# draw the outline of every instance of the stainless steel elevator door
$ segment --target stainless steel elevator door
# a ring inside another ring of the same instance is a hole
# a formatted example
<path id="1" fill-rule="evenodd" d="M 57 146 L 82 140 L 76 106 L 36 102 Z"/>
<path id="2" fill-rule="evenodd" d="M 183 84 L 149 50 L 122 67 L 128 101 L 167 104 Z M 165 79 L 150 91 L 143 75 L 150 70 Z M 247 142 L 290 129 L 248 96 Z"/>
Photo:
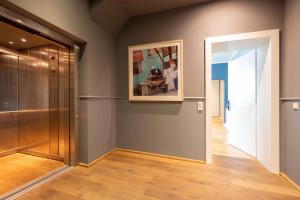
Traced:
<path id="1" fill-rule="evenodd" d="M 35 48 L 27 49 L 22 51 L 22 55 L 19 59 L 19 149 L 26 151 L 30 151 L 49 154 L 49 83 L 49 75 L 48 52 L 48 47 L 37 47 Z"/>
<path id="2" fill-rule="evenodd" d="M 69 48 L 59 47 L 59 86 L 58 90 L 59 102 L 58 109 L 59 107 L 59 154 L 60 156 L 64 156 L 65 158 L 66 163 L 69 164 L 69 155 L 70 147 L 69 149 L 70 131 L 70 52 Z"/>
<path id="3" fill-rule="evenodd" d="M 18 112 L 17 114 L 18 108 L 18 56 L 9 55 L 4 53 L 0 53 L 0 155 L 9 151 L 16 149 L 18 146 Z"/>
<path id="4" fill-rule="evenodd" d="M 36 47 L 22 50 L 17 54 L 0 53 L 0 156 L 15 152 L 20 152 L 60 160 L 64 160 L 66 164 L 69 164 L 69 159 L 70 121 L 70 52 L 69 48 L 50 44 L 44 46 Z"/>
<path id="5" fill-rule="evenodd" d="M 20 81 L 19 88 L 19 105 L 20 109 L 19 130 L 19 144 L 22 152 L 63 160 L 66 152 L 69 151 L 68 146 L 69 124 L 69 74 L 69 48 L 53 45 L 45 46 L 27 49 L 22 51 L 24 56 L 20 57 L 19 68 L 19 77 Z"/>

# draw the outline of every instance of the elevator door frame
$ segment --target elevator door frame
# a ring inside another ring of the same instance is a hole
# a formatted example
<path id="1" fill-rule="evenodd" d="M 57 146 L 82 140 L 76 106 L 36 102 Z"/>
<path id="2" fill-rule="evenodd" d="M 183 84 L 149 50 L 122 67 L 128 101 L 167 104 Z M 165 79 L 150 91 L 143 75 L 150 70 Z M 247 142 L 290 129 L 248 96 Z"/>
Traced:
<path id="1" fill-rule="evenodd" d="M 40 157 L 62 161 L 67 165 L 76 165 L 76 153 L 70 153 L 70 151 L 77 151 L 74 147 L 78 144 L 74 141 L 78 138 L 71 138 L 78 129 L 77 127 L 71 128 L 73 125 L 78 127 L 77 118 L 75 114 L 76 101 L 71 101 L 71 99 L 75 99 L 75 96 L 78 96 L 78 92 L 79 91 L 75 92 L 75 88 L 79 88 L 75 84 L 78 79 L 74 77 L 79 75 L 76 73 L 78 72 L 75 61 L 75 57 L 74 54 L 79 51 L 77 46 L 75 52 L 75 49 L 66 48 L 64 53 L 67 53 L 69 58 L 66 66 L 67 70 L 62 70 L 58 63 L 58 70 L 57 68 L 59 79 L 63 78 L 67 83 L 63 81 L 59 80 L 58 82 L 59 86 L 57 86 L 58 91 L 63 91 L 62 98 L 59 93 L 57 93 L 58 103 L 57 108 L 58 119 L 57 123 L 57 127 L 58 131 L 62 133 L 64 138 L 62 151 L 64 151 L 63 155 L 60 154 L 60 139 L 57 139 L 57 153 L 51 152 L 51 141 L 49 144 L 49 154 L 29 149 L 19 144 L 16 148 L 12 149 L 2 152 L 0 152 L 0 156 L 11 155 L 9 154 L 18 153 L 18 152 Z M 0 46 L 0 52 L 6 54 L 16 56 L 20 58 L 24 56 L 19 52 L 14 51 L 10 49 Z M 18 117 L 18 129 L 20 129 L 20 111 L 19 109 L 16 111 L 9 111 L 9 113 L 16 113 Z M 68 110 L 67 117 L 65 121 L 59 121 L 64 120 L 62 115 L 65 110 Z M 67 74 L 61 74 L 62 71 L 67 72 Z M 58 57 L 61 52 L 57 51 Z M 58 58 L 57 62 L 60 63 L 60 58 Z M 49 112 L 51 112 L 51 107 L 49 107 Z M 66 94 L 63 92 L 67 89 Z M 17 76 L 20 77 L 19 72 Z M 49 139 L 51 138 L 49 134 Z M 60 134 L 57 135 L 60 137 Z M 17 136 L 20 138 L 20 135 Z M 71 159 L 71 155 L 73 156 Z M 72 144 L 69 143 L 73 142 Z"/>
<path id="2" fill-rule="evenodd" d="M 86 44 L 87 43 L 83 40 L 54 26 L 46 21 L 35 16 L 11 3 L 4 1 L 0 2 L 0 20 L 12 25 L 16 27 L 48 39 L 60 44 L 69 48 L 69 116 L 69 134 L 65 135 L 65 139 L 69 142 L 65 142 L 65 146 L 64 163 L 67 165 L 76 166 L 79 161 L 79 113 L 79 70 L 78 72 L 80 55 L 81 55 Z"/>

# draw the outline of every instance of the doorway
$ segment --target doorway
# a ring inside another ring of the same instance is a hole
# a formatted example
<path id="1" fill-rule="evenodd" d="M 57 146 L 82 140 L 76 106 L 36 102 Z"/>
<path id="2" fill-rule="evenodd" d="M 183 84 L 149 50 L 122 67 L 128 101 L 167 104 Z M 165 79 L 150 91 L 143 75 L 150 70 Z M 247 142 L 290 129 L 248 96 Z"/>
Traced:
<path id="1" fill-rule="evenodd" d="M 206 63 L 206 163 L 212 163 L 212 154 L 222 154 L 226 156 L 232 156 L 245 158 L 250 157 L 254 157 L 260 162 L 270 171 L 274 173 L 279 173 L 279 30 L 264 31 L 214 37 L 206 39 L 205 43 Z M 221 100 L 215 96 L 216 81 L 225 81 L 224 98 Z M 216 117 L 216 101 L 221 101 L 217 108 L 220 110 L 220 105 L 224 105 L 224 118 L 220 114 Z M 226 77 L 216 79 L 216 75 L 221 75 Z"/>
<path id="2" fill-rule="evenodd" d="M 0 199 L 5 198 L 18 191 L 30 186 L 35 182 L 52 173 L 64 170 L 70 165 L 70 112 L 71 114 L 70 104 L 71 100 L 70 95 L 70 76 L 72 65 L 72 59 L 73 53 L 72 49 L 56 42 L 16 27 L 9 23 L 0 20 L 0 178 Z"/>

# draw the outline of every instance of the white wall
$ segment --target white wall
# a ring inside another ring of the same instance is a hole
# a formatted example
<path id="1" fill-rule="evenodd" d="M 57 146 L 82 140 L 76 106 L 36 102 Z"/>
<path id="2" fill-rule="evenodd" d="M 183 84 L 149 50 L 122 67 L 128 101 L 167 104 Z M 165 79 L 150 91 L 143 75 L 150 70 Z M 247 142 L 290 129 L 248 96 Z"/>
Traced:
<path id="1" fill-rule="evenodd" d="M 220 80 L 220 116 L 224 123 L 224 118 L 225 102 L 225 85 L 224 80 Z"/>
<path id="2" fill-rule="evenodd" d="M 271 143 L 272 139 L 271 137 L 272 129 L 270 120 L 271 118 L 271 88 L 271 50 L 269 42 L 268 44 L 257 47 L 257 158 L 262 164 L 268 168 L 272 166 L 271 155 L 271 148 L 272 150 Z"/>
<path id="3" fill-rule="evenodd" d="M 228 63 L 228 97 L 230 102 L 231 108 L 228 113 L 227 120 L 227 126 L 229 133 L 229 143 L 245 152 L 254 157 L 256 157 L 256 90 L 256 55 L 255 50 L 251 50 L 251 51 Z"/>
<path id="4" fill-rule="evenodd" d="M 212 104 L 211 102 L 212 108 L 212 116 L 215 117 L 219 117 L 220 115 L 220 81 L 218 80 L 212 80 Z"/>

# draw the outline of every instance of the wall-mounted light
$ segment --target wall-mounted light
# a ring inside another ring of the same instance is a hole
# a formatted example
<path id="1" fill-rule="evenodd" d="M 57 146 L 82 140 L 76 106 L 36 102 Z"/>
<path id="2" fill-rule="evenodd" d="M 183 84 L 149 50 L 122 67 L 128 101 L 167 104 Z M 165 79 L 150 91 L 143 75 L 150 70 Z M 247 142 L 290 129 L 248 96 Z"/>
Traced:
<path id="1" fill-rule="evenodd" d="M 23 42 L 24 42 L 28 41 L 24 38 L 21 38 L 22 43 Z"/>
<path id="2" fill-rule="evenodd" d="M 14 44 L 14 42 L 10 41 L 9 40 L 9 44 Z"/>
<path id="3" fill-rule="evenodd" d="M 23 23 L 23 21 L 19 19 L 15 20 L 19 23 Z"/>

